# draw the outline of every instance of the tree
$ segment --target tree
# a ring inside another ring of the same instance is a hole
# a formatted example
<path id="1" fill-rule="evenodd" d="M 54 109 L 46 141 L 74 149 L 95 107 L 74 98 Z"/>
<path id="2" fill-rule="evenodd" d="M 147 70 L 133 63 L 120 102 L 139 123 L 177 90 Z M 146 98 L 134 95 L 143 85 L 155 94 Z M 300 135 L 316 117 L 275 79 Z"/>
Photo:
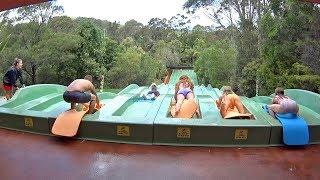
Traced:
<path id="1" fill-rule="evenodd" d="M 201 8 L 205 8 L 208 16 L 215 22 L 217 27 L 221 29 L 226 29 L 228 28 L 232 30 L 237 29 L 230 34 L 236 46 L 238 53 L 236 70 L 237 74 L 241 74 L 242 69 L 250 62 L 256 59 L 260 59 L 262 38 L 260 36 L 259 31 L 260 27 L 258 26 L 261 18 L 266 8 L 270 1 L 266 0 L 189 0 L 184 4 L 184 8 L 188 10 L 191 13 L 193 13 Z M 240 82 L 239 76 L 235 76 L 235 82 Z"/>
<path id="2" fill-rule="evenodd" d="M 112 69 L 111 68 L 108 74 L 108 75 L 110 83 L 113 87 L 120 88 L 127 86 L 132 83 L 136 83 L 136 79 L 139 74 L 140 68 L 141 59 L 144 53 L 142 49 L 138 47 L 132 45 L 128 46 L 128 42 L 125 46 L 124 51 L 117 56 L 116 59 L 115 64 Z"/>
<path id="3" fill-rule="evenodd" d="M 33 58 L 34 53 L 33 49 L 41 39 L 46 30 L 46 24 L 53 16 L 63 12 L 62 6 L 56 5 L 55 1 L 51 1 L 45 3 L 23 7 L 8 11 L 2 15 L 8 25 L 7 30 L 11 29 L 12 37 L 9 42 L 8 47 L 14 52 L 5 55 L 8 60 L 17 57 L 19 57 L 25 60 L 24 63 L 25 64 L 23 69 L 30 78 L 32 84 L 36 84 L 36 77 L 37 71 L 42 60 L 37 60 Z M 25 22 L 14 26 L 9 25 L 13 22 L 17 23 L 21 22 Z"/>
<path id="4" fill-rule="evenodd" d="M 40 62 L 39 67 L 37 73 L 37 83 L 49 83 L 47 82 L 53 83 L 62 84 L 66 85 L 78 77 L 77 68 L 74 68 L 74 64 L 77 60 L 75 53 L 79 46 L 80 37 L 75 34 L 55 33 L 46 35 L 44 39 L 37 44 L 34 49 L 35 53 L 34 58 Z"/>
<path id="5" fill-rule="evenodd" d="M 174 40 L 168 43 L 167 43 L 163 41 L 159 41 L 155 46 L 154 51 L 155 51 L 154 55 L 155 59 L 160 61 L 161 63 L 166 65 L 166 67 L 170 67 L 179 65 L 180 61 L 181 44 L 182 43 L 177 40 Z"/>
<path id="6" fill-rule="evenodd" d="M 195 64 L 195 70 L 199 78 L 200 83 L 207 85 L 210 84 L 215 87 L 222 87 L 220 86 L 231 84 L 231 79 L 235 73 L 236 57 L 237 53 L 236 50 L 228 40 L 219 40 L 221 41 L 216 41 L 208 48 L 203 51 L 200 55 L 198 59 Z"/>
<path id="7" fill-rule="evenodd" d="M 101 30 L 90 21 L 81 21 L 76 33 L 80 36 L 79 46 L 75 53 L 76 55 L 76 60 L 73 61 L 73 67 L 77 72 L 77 77 L 84 77 L 85 74 L 90 74 L 94 76 L 98 77 L 102 74 L 106 74 L 106 65 L 103 58 L 105 49 L 105 43 L 102 34 Z"/>
<path id="8" fill-rule="evenodd" d="M 40 24 L 46 23 L 52 18 L 56 15 L 63 13 L 63 7 L 56 4 L 56 1 L 49 1 L 44 3 L 33 5 L 17 8 L 16 15 L 16 21 L 20 22 L 18 21 L 36 22 Z"/>
<path id="9" fill-rule="evenodd" d="M 4 36 L 2 36 L 1 31 L 2 27 L 0 25 L 0 35 L 2 38 L 0 39 L 4 39 L 0 42 L 0 54 L 2 51 L 6 46 L 6 45 L 8 42 L 11 35 L 11 34 Z"/>
<path id="10" fill-rule="evenodd" d="M 158 42 L 156 41 L 163 40 L 167 40 L 168 34 L 172 31 L 169 24 L 168 25 L 168 20 L 164 18 L 164 19 L 157 18 L 153 18 L 148 22 L 148 26 L 151 31 L 151 36 L 152 40 Z"/>
<path id="11" fill-rule="evenodd" d="M 182 14 L 177 14 L 177 15 L 172 17 L 169 21 L 170 22 L 168 22 L 172 29 L 179 30 L 185 29 L 189 29 L 190 27 L 191 20 L 186 16 Z"/>
<path id="12" fill-rule="evenodd" d="M 241 88 L 243 92 L 244 95 L 248 97 L 252 97 L 259 93 L 259 92 L 255 91 L 257 90 L 257 86 L 259 86 L 259 79 L 257 75 L 257 71 L 259 70 L 261 63 L 260 61 L 256 60 L 247 64 L 242 71 L 241 76 Z"/>
<path id="13" fill-rule="evenodd" d="M 53 31 L 53 32 L 60 33 L 58 32 L 67 33 L 74 33 L 78 25 L 76 21 L 72 20 L 70 17 L 64 16 L 57 16 L 59 17 L 54 17 L 48 21 L 47 25 L 49 29 Z"/>
<path id="14" fill-rule="evenodd" d="M 262 51 L 264 59 L 263 65 L 259 71 L 262 81 L 266 83 L 261 86 L 266 90 L 266 94 L 273 92 L 274 86 L 295 87 L 292 82 L 300 75 L 293 70 L 298 68 L 293 66 L 297 63 L 303 62 L 306 51 L 301 51 L 301 47 L 305 46 L 309 41 L 311 35 L 316 41 L 317 37 L 312 35 L 316 32 L 311 30 L 317 20 L 314 17 L 315 14 L 319 13 L 319 9 L 315 8 L 310 4 L 306 4 L 294 1 L 290 1 L 279 4 L 273 4 L 270 12 L 264 15 L 262 19 L 262 25 L 264 41 Z M 317 82 L 314 82 L 311 89 L 316 89 Z M 276 78 L 266 79 L 270 76 L 274 76 Z M 313 75 L 312 71 L 305 75 Z M 299 88 L 298 84 L 297 82 L 295 88 Z M 305 24 L 304 27 L 300 24 Z M 305 22 L 309 22 L 306 25 Z"/>

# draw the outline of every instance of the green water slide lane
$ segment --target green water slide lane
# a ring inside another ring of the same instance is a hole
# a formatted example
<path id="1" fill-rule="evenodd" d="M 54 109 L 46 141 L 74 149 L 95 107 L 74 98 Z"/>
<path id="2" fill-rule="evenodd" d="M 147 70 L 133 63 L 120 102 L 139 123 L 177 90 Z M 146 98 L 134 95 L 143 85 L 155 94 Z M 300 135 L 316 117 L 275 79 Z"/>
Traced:
<path id="1" fill-rule="evenodd" d="M 308 123 L 308 125 L 316 125 L 320 124 L 320 95 L 309 91 L 297 89 L 287 89 L 286 91 L 285 89 L 285 94 L 296 101 L 298 103 L 299 107 L 299 115 L 301 115 Z M 270 95 L 272 96 L 258 96 L 250 98 L 254 102 L 251 104 L 257 104 L 256 106 L 262 109 L 261 106 L 264 104 L 270 104 L 274 95 Z"/>
<path id="2" fill-rule="evenodd" d="M 195 72 L 192 70 L 182 70 L 174 69 L 171 76 L 170 80 L 168 84 L 171 85 L 175 85 L 178 81 L 180 76 L 185 75 L 186 75 L 190 78 L 196 87 L 198 84 L 197 76 Z"/>
<path id="3" fill-rule="evenodd" d="M 162 84 L 158 86 L 158 90 L 160 94 L 160 96 L 155 100 L 144 100 L 139 97 L 134 97 L 129 100 L 115 112 L 114 111 L 113 116 L 135 117 L 146 117 L 150 111 L 152 109 L 157 108 L 153 106 L 159 102 L 160 101 L 161 103 L 163 99 L 167 93 L 168 89 L 169 89 L 168 86 L 166 86 Z M 148 88 L 141 92 L 141 94 L 146 94 L 150 89 Z"/>

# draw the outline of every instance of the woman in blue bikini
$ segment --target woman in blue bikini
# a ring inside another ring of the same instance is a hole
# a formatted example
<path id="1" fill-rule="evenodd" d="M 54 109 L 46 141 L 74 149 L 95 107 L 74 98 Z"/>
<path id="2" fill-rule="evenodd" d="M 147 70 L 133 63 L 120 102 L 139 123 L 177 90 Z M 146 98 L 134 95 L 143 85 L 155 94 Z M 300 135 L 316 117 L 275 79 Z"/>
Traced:
<path id="1" fill-rule="evenodd" d="M 176 112 L 180 111 L 181 106 L 183 102 L 186 98 L 187 100 L 194 99 L 195 99 L 194 93 L 193 92 L 194 86 L 192 82 L 188 76 L 184 75 L 179 78 L 179 82 L 176 84 L 175 88 L 175 92 L 174 101 L 176 102 L 175 105 Z"/>

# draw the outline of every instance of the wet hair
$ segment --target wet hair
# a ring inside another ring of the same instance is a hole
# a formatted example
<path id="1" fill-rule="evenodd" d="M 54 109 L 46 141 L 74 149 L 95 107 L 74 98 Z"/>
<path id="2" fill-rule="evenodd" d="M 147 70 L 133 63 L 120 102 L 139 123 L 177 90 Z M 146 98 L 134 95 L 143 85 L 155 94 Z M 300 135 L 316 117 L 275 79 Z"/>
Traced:
<path id="1" fill-rule="evenodd" d="M 91 83 L 93 80 L 93 79 L 91 75 L 87 75 L 83 78 L 90 81 Z"/>
<path id="2" fill-rule="evenodd" d="M 22 59 L 16 58 L 15 57 L 13 65 L 16 66 L 21 62 L 22 62 Z"/>
<path id="3" fill-rule="evenodd" d="M 158 86 L 154 83 L 152 83 L 150 87 L 151 89 L 154 88 L 156 89 L 157 87 Z"/>
<path id="4" fill-rule="evenodd" d="M 180 76 L 179 80 L 189 80 L 189 77 L 187 75 L 184 75 Z"/>
<path id="5" fill-rule="evenodd" d="M 222 89 L 223 89 L 223 93 L 229 94 L 233 94 L 232 88 L 229 86 L 223 86 Z"/>
<path id="6" fill-rule="evenodd" d="M 275 94 L 278 95 L 284 95 L 284 89 L 281 87 L 277 87 L 275 90 Z"/>

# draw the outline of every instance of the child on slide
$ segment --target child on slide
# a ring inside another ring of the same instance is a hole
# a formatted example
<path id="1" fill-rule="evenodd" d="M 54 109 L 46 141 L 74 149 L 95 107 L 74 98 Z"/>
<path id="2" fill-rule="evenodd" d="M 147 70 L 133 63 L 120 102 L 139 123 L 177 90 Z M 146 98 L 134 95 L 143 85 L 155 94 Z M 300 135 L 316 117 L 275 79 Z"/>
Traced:
<path id="1" fill-rule="evenodd" d="M 155 100 L 159 95 L 160 97 L 160 94 L 158 90 L 157 91 L 157 87 L 155 83 L 152 83 L 150 87 L 150 91 L 145 95 L 144 93 L 142 96 L 142 98 L 146 100 Z"/>
<path id="2" fill-rule="evenodd" d="M 299 108 L 296 102 L 288 97 L 284 95 L 284 89 L 280 87 L 277 87 L 275 90 L 275 96 L 272 100 L 272 104 L 270 105 L 268 105 L 269 113 L 272 117 L 275 117 L 275 113 L 291 113 L 297 115 L 299 110 Z"/>
<path id="3" fill-rule="evenodd" d="M 175 104 L 175 110 L 176 114 L 180 111 L 182 104 L 184 100 L 194 100 L 195 98 L 193 91 L 194 89 L 194 85 L 188 76 L 184 75 L 183 75 L 179 78 L 179 82 L 175 84 L 175 93 L 173 101 L 173 104 Z M 199 110 L 197 109 L 196 113 L 199 115 Z"/>
<path id="4" fill-rule="evenodd" d="M 237 109 L 240 114 L 244 114 L 245 113 L 243 105 L 240 100 L 240 97 L 233 92 L 231 87 L 229 86 L 223 86 L 223 93 L 221 97 L 220 96 L 218 100 L 216 100 L 216 104 L 217 106 L 220 111 L 221 116 L 224 118 L 227 114 L 227 112 L 233 110 L 234 108 L 238 108 Z"/>

